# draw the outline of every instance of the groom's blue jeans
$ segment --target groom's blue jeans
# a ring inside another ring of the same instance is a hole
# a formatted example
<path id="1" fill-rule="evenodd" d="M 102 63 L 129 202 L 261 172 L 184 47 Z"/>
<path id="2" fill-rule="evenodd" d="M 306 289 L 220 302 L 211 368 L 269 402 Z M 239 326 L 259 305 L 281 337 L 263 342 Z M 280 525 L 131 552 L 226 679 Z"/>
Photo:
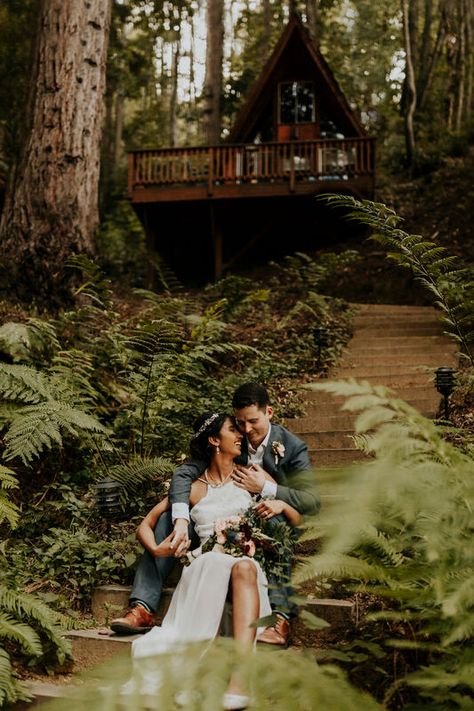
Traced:
<path id="1" fill-rule="evenodd" d="M 174 557 L 154 557 L 146 550 L 141 557 L 135 576 L 130 598 L 130 604 L 139 601 L 146 603 L 152 611 L 156 611 L 158 607 L 165 582 L 177 562 Z M 287 574 L 284 581 L 270 576 L 269 581 L 269 596 L 271 608 L 289 614 L 293 612 L 289 599 L 292 593 L 290 585 L 291 569 L 291 558 L 286 561 Z M 165 511 L 160 517 L 154 530 L 155 540 L 157 544 L 161 543 L 173 530 L 171 511 Z M 189 526 L 189 535 L 192 541 L 191 548 L 199 545 L 193 525 Z M 276 516 L 270 520 L 275 522 L 287 520 L 282 516 Z"/>

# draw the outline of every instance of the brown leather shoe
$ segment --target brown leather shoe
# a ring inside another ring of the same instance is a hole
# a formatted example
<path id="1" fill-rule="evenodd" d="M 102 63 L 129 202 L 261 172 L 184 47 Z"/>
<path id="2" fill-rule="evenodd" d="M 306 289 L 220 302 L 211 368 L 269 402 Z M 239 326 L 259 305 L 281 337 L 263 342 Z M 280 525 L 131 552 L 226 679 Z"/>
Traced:
<path id="1" fill-rule="evenodd" d="M 285 617 L 277 614 L 277 620 L 275 625 L 266 628 L 257 638 L 257 642 L 280 646 L 284 648 L 288 646 L 290 639 L 290 623 Z"/>
<path id="2" fill-rule="evenodd" d="M 128 610 L 124 617 L 115 619 L 111 622 L 110 627 L 112 631 L 120 635 L 128 635 L 144 633 L 150 630 L 155 624 L 154 614 L 149 612 L 143 605 L 137 604 Z"/>

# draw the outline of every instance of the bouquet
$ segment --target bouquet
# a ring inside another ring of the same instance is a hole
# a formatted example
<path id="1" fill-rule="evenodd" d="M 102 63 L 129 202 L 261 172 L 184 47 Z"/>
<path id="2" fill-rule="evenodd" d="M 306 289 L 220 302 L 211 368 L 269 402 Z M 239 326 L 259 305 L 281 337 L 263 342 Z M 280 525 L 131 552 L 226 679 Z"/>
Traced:
<path id="1" fill-rule="evenodd" d="M 278 576 L 285 568 L 285 562 L 291 554 L 296 540 L 296 533 L 288 524 L 281 522 L 272 524 L 258 516 L 252 506 L 241 514 L 217 519 L 214 524 L 214 531 L 211 535 L 198 549 L 188 552 L 182 561 L 185 565 L 191 563 L 193 559 L 204 553 L 211 551 L 225 553 L 237 557 L 247 556 L 258 561 L 267 576 Z"/>

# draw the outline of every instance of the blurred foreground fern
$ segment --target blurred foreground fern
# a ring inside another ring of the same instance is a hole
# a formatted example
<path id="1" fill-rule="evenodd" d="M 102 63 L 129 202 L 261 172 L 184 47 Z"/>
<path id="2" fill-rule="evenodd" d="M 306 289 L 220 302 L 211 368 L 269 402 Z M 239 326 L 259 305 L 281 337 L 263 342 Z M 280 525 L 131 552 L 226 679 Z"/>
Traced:
<path id="1" fill-rule="evenodd" d="M 379 620 L 400 621 L 399 635 L 387 636 L 384 645 L 416 651 L 417 662 L 413 671 L 399 678 L 387 691 L 386 700 L 402 688 L 416 690 L 417 708 L 470 708 L 474 694 L 474 549 L 472 536 L 474 527 L 474 461 L 472 456 L 446 441 L 444 430 L 399 399 L 387 388 L 350 380 L 318 384 L 311 387 L 347 398 L 342 409 L 358 412 L 356 432 L 365 437 L 365 449 L 375 457 L 340 475 L 331 492 L 340 494 L 341 504 L 324 512 L 309 525 L 304 537 L 323 539 L 322 552 L 300 563 L 295 578 L 300 581 L 322 576 L 353 581 L 356 591 L 384 597 L 387 607 L 374 616 Z M 409 636 L 403 633 L 403 623 L 409 623 Z"/>

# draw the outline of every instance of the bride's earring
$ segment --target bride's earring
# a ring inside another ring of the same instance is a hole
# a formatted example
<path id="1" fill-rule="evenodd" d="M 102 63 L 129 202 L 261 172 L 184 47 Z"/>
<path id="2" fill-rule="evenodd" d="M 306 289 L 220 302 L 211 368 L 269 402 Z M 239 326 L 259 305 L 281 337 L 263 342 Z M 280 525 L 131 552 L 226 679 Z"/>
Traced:
<path id="1" fill-rule="evenodd" d="M 216 445 L 216 454 L 220 454 L 220 449 L 219 445 Z"/>

